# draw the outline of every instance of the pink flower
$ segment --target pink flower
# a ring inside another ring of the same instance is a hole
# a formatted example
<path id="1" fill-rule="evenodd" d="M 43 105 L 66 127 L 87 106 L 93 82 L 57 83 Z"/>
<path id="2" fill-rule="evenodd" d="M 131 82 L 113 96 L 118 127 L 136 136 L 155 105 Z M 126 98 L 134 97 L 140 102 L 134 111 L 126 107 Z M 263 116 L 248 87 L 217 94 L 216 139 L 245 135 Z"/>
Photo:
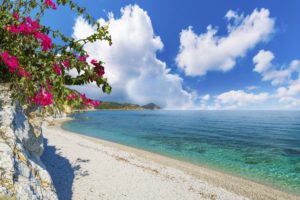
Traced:
<path id="1" fill-rule="evenodd" d="M 73 98 L 73 96 L 72 95 L 68 95 L 67 98 L 67 100 L 72 100 Z"/>
<path id="2" fill-rule="evenodd" d="M 45 89 L 40 89 L 36 95 L 32 98 L 31 98 L 35 104 L 42 106 L 47 106 L 52 104 L 53 102 L 53 96 L 50 92 L 43 90 Z"/>
<path id="3" fill-rule="evenodd" d="M 70 100 L 68 101 L 72 100 L 76 100 L 78 96 L 77 95 L 76 93 L 73 93 L 67 96 L 67 100 Z"/>
<path id="4" fill-rule="evenodd" d="M 55 63 L 54 65 L 53 63 L 53 67 L 55 71 L 58 75 L 61 75 L 61 69 L 59 65 Z"/>
<path id="5" fill-rule="evenodd" d="M 101 65 L 101 62 L 97 62 L 99 61 L 93 59 L 91 62 L 91 65 L 92 63 L 95 67 L 94 68 L 94 72 L 100 77 L 102 77 L 105 73 L 104 67 Z"/>
<path id="6" fill-rule="evenodd" d="M 18 67 L 17 75 L 21 77 L 25 77 L 29 79 L 31 79 L 31 74 L 25 70 L 26 69 L 21 66 Z"/>
<path id="7" fill-rule="evenodd" d="M 31 24 L 32 23 L 32 19 L 30 17 L 26 17 L 25 20 L 27 23 Z"/>
<path id="8" fill-rule="evenodd" d="M 1 56 L 3 61 L 6 62 L 6 59 L 7 61 L 10 57 L 9 53 L 5 51 L 1 54 Z"/>
<path id="9" fill-rule="evenodd" d="M 32 28 L 27 25 L 29 24 L 24 23 L 20 24 L 17 28 L 18 32 L 21 33 L 25 34 L 26 35 L 30 34 L 32 30 L 30 29 Z"/>
<path id="10" fill-rule="evenodd" d="M 38 22 L 35 20 L 33 21 L 30 17 L 26 17 L 24 22 L 18 25 L 19 26 L 11 25 L 4 28 L 12 33 L 21 33 L 25 35 L 34 34 L 34 37 L 39 40 L 41 41 L 42 49 L 44 51 L 46 51 L 52 48 L 52 41 L 48 36 L 48 35 L 40 33 L 39 30 L 40 30 L 40 26 Z"/>
<path id="11" fill-rule="evenodd" d="M 40 27 L 39 23 L 35 20 L 36 21 L 32 21 L 31 26 L 35 31 L 37 31 L 41 28 Z"/>
<path id="12" fill-rule="evenodd" d="M 89 56 L 90 55 L 87 55 L 83 56 L 79 56 L 78 60 L 83 62 L 87 61 L 86 60 Z"/>
<path id="13" fill-rule="evenodd" d="M 54 10 L 56 10 L 56 4 L 51 1 L 53 0 L 45 0 L 44 5 L 47 7 L 49 7 L 53 9 Z"/>
<path id="14" fill-rule="evenodd" d="M 40 40 L 41 42 L 42 48 L 43 46 L 42 50 L 44 51 L 48 51 L 47 50 L 51 49 L 52 45 L 52 41 L 49 37 L 48 35 L 40 33 L 41 32 L 36 32 L 34 35 L 35 38 Z"/>
<path id="15" fill-rule="evenodd" d="M 91 101 L 90 103 L 93 107 L 97 107 L 101 105 L 101 102 L 99 101 Z"/>
<path id="16" fill-rule="evenodd" d="M 19 66 L 19 64 L 17 58 L 14 56 L 9 56 L 11 55 L 7 52 L 3 52 L 1 55 L 3 61 L 9 69 L 10 72 L 15 72 Z"/>
<path id="17" fill-rule="evenodd" d="M 61 63 L 63 64 L 65 68 L 70 68 L 70 65 L 68 60 L 66 60 Z"/>
<path id="18" fill-rule="evenodd" d="M 81 94 L 80 96 L 82 99 L 83 100 L 87 100 L 87 98 L 85 94 Z"/>
<path id="19" fill-rule="evenodd" d="M 13 16 L 16 21 L 19 21 L 19 16 L 17 12 L 13 12 Z"/>
<path id="20" fill-rule="evenodd" d="M 89 105 L 88 101 L 84 101 L 83 104 L 83 105 L 88 106 L 89 106 Z"/>
<path id="21" fill-rule="evenodd" d="M 8 27 L 5 27 L 5 29 L 10 31 L 12 33 L 21 33 L 25 35 L 33 34 L 39 31 L 40 27 L 39 23 L 36 21 L 31 21 L 33 20 L 29 17 L 26 17 L 25 20 L 26 21 L 22 23 L 17 26 L 13 25 L 9 25 Z"/>
<path id="22" fill-rule="evenodd" d="M 100 65 L 99 65 L 95 67 L 94 70 L 99 77 L 101 77 L 105 74 L 104 67 Z"/>
<path id="23" fill-rule="evenodd" d="M 20 32 L 19 28 L 14 25 L 11 25 L 5 28 L 7 29 L 12 33 L 19 33 Z"/>
<path id="24" fill-rule="evenodd" d="M 28 29 L 30 33 L 34 33 L 38 31 L 39 31 L 40 27 L 39 23 L 35 20 L 33 21 L 30 17 L 26 17 L 25 19 L 26 23 L 25 23 L 27 27 L 27 29 Z"/>
<path id="25" fill-rule="evenodd" d="M 17 74 L 18 74 L 18 76 L 26 77 L 26 73 L 27 74 L 25 69 L 23 67 L 19 66 Z"/>
<path id="26" fill-rule="evenodd" d="M 82 104 L 86 106 L 94 106 L 92 107 L 100 106 L 101 102 L 99 101 L 95 101 L 87 98 L 85 94 L 81 94 L 80 96 L 83 101 Z"/>
<path id="27" fill-rule="evenodd" d="M 98 61 L 94 59 L 92 61 L 91 59 L 91 64 L 95 65 L 96 63 L 97 65 Z"/>
<path id="28" fill-rule="evenodd" d="M 48 37 L 49 36 L 45 34 L 41 34 L 42 37 L 40 38 L 42 47 L 43 47 L 43 51 L 46 51 L 52 47 L 52 40 Z"/>

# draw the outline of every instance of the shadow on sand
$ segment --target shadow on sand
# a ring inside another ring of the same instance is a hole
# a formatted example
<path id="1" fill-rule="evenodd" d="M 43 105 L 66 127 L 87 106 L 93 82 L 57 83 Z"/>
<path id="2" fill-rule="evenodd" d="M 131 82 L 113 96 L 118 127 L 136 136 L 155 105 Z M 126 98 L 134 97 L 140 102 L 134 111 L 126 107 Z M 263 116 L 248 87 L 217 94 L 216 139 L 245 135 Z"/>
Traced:
<path id="1" fill-rule="evenodd" d="M 66 158 L 61 155 L 60 150 L 55 147 L 48 144 L 48 140 L 44 137 L 44 145 L 45 149 L 41 159 L 43 162 L 52 179 L 54 187 L 55 187 L 59 200 L 72 200 L 72 186 L 76 174 L 76 178 L 83 177 L 89 175 L 88 171 L 82 171 L 81 168 L 80 163 L 88 162 L 90 161 L 78 158 L 74 164 L 70 163 Z"/>

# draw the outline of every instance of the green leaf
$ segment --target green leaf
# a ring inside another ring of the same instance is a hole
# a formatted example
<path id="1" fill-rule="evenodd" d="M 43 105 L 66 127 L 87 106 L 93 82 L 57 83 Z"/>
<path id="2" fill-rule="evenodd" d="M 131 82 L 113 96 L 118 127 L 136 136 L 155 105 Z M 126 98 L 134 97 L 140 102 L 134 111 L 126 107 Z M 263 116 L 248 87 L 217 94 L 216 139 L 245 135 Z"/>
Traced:
<path id="1" fill-rule="evenodd" d="M 102 88 L 103 92 L 104 92 L 108 94 L 110 94 L 112 89 L 111 86 L 107 85 L 109 84 L 104 84 Z"/>
<path id="2" fill-rule="evenodd" d="M 56 38 L 58 35 L 58 31 L 54 31 L 53 33 L 53 37 Z"/>

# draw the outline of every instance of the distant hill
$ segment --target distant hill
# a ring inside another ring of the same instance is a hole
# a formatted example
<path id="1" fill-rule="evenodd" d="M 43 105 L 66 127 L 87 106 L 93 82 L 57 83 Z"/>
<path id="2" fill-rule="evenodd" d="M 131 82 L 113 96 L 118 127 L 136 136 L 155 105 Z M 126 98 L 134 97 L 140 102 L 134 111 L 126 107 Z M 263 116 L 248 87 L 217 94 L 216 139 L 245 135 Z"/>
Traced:
<path id="1" fill-rule="evenodd" d="M 143 106 L 138 105 L 138 104 L 123 103 L 109 102 L 102 102 L 100 106 L 99 107 L 95 107 L 95 109 L 104 110 L 156 110 L 161 109 L 160 107 L 153 103 L 150 103 Z"/>
<path id="2" fill-rule="evenodd" d="M 108 102 L 102 102 L 100 106 L 99 107 L 95 107 L 95 109 L 106 110 L 141 110 L 144 109 L 140 106 L 136 104 L 124 103 Z"/>
<path id="3" fill-rule="evenodd" d="M 147 104 L 143 106 L 142 107 L 142 108 L 150 110 L 158 110 L 162 108 L 153 103 L 148 103 L 150 104 Z"/>

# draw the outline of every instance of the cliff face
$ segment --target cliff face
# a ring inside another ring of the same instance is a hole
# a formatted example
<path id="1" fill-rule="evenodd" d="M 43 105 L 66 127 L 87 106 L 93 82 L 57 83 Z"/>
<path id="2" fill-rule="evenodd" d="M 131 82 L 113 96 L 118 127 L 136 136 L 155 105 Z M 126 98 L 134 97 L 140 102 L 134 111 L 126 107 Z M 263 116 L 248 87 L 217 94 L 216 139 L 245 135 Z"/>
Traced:
<path id="1" fill-rule="evenodd" d="M 44 164 L 41 162 L 40 157 L 43 151 L 43 139 L 41 126 L 42 118 L 38 116 L 37 112 L 31 112 L 26 115 L 20 105 L 17 104 L 12 101 L 8 88 L 0 85 L 0 195 L 9 196 L 13 196 L 17 199 L 26 200 L 56 200 L 57 196 L 49 174 L 46 170 Z"/>

